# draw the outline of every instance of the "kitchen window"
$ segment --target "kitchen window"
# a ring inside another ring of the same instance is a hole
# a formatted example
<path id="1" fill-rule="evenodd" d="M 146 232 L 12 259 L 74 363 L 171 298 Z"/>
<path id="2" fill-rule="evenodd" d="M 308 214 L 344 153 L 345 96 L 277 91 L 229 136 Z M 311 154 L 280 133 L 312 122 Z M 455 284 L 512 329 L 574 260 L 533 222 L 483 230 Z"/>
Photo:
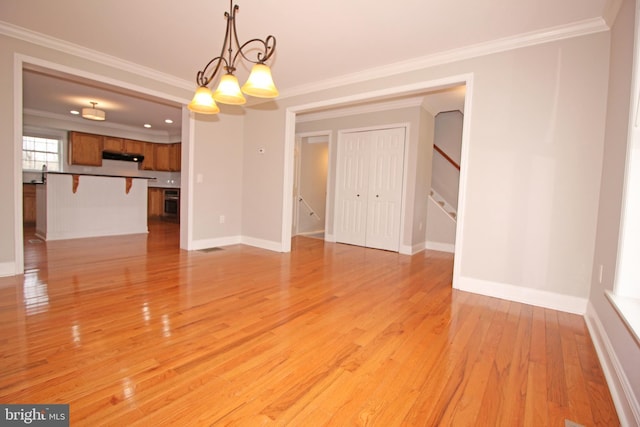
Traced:
<path id="1" fill-rule="evenodd" d="M 48 171 L 61 171 L 60 159 L 61 157 L 60 149 L 61 143 L 60 139 L 56 138 L 33 136 L 27 136 L 23 136 L 22 165 L 22 170 L 39 171 L 43 170 L 44 165 Z"/>

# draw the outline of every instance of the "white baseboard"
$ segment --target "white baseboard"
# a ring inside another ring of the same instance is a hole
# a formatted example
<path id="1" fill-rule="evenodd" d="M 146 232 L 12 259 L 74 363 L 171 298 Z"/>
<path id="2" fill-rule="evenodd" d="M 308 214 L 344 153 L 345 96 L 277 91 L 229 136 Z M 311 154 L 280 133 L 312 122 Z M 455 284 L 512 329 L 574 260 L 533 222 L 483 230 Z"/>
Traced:
<path id="1" fill-rule="evenodd" d="M 444 252 L 453 253 L 455 252 L 455 245 L 453 244 L 444 243 L 427 241 L 425 245 L 426 249 Z"/>
<path id="2" fill-rule="evenodd" d="M 47 241 L 63 240 L 84 238 L 105 237 L 139 234 L 148 234 L 148 229 L 146 226 L 142 228 L 134 228 L 126 230 L 113 230 L 99 231 L 77 232 L 47 232 L 45 237 L 40 234 L 36 236 Z"/>
<path id="3" fill-rule="evenodd" d="M 585 315 L 585 321 L 601 365 L 610 391 L 622 426 L 640 426 L 640 404 L 621 365 L 613 347 L 593 305 L 589 302 L 587 306 L 587 311 Z"/>
<path id="4" fill-rule="evenodd" d="M 2 262 L 4 263 L 0 263 L 0 277 L 13 276 L 17 274 L 16 263 L 14 262 Z"/>
<path id="5" fill-rule="evenodd" d="M 243 236 L 240 242 L 247 245 L 278 252 L 283 252 L 283 246 L 281 242 L 271 241 L 260 239 Z"/>
<path id="6" fill-rule="evenodd" d="M 229 236 L 227 237 L 208 239 L 194 240 L 189 250 L 199 250 L 232 245 L 242 243 L 242 239 L 241 236 Z"/>
<path id="7" fill-rule="evenodd" d="M 454 281 L 454 288 L 465 291 L 516 302 L 582 315 L 586 313 L 587 299 L 548 291 L 521 287 L 513 285 L 466 277 L 460 277 L 456 284 Z"/>
<path id="8" fill-rule="evenodd" d="M 400 245 L 399 248 L 398 252 L 401 254 L 406 255 L 412 255 L 414 254 L 413 247 L 408 245 Z"/>
<path id="9" fill-rule="evenodd" d="M 324 233 L 324 231 L 323 229 L 319 229 L 319 230 L 312 231 L 302 232 L 297 233 L 297 235 L 304 236 L 314 235 L 322 233 Z"/>

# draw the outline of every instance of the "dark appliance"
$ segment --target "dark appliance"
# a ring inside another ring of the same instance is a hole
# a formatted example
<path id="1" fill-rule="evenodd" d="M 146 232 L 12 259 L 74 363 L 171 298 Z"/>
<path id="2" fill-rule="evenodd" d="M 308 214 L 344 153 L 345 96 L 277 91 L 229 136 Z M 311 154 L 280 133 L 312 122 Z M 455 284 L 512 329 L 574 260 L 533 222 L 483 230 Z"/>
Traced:
<path id="1" fill-rule="evenodd" d="M 103 151 L 102 156 L 103 159 L 112 160 L 116 160 L 134 162 L 139 163 L 143 161 L 145 157 L 141 154 L 127 153 L 114 152 L 108 151 Z"/>
<path id="2" fill-rule="evenodd" d="M 179 205 L 180 203 L 179 198 L 179 194 L 180 190 L 176 189 L 164 189 L 164 217 L 178 217 L 179 213 Z"/>

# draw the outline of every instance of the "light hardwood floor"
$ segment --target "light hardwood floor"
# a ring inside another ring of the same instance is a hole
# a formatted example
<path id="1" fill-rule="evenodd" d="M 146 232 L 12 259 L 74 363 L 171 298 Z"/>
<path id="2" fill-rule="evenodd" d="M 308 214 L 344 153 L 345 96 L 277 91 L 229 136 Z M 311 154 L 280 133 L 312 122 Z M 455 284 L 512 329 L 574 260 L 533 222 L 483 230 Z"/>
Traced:
<path id="1" fill-rule="evenodd" d="M 430 251 L 411 256 L 326 242 L 310 238 L 294 238 L 292 253 L 284 254 L 238 245 L 208 252 L 179 250 L 177 224 L 153 223 L 149 235 L 41 242 L 25 234 L 26 275 L 0 279 L 0 403 L 69 403 L 72 426 L 126 426 L 248 425 L 335 426 L 358 425 L 399 426 L 564 426 L 565 418 L 586 426 L 613 426 L 619 423 L 598 361 L 582 317 L 452 290 L 452 255 Z"/>

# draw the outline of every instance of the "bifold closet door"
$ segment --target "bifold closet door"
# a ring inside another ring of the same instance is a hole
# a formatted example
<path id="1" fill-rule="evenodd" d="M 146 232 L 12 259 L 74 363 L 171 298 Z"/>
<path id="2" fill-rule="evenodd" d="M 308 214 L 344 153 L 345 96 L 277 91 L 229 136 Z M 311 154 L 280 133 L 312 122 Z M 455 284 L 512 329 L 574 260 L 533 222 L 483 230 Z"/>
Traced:
<path id="1" fill-rule="evenodd" d="M 367 132 L 344 133 L 338 142 L 336 184 L 336 202 L 335 229 L 336 241 L 361 246 L 365 246 L 367 210 L 367 192 L 369 168 L 368 146 L 369 136 Z"/>
<path id="2" fill-rule="evenodd" d="M 362 132 L 344 133 L 338 144 L 336 188 L 336 222 L 335 227 L 336 241 L 357 245 L 394 251 L 398 251 L 400 242 L 400 227 L 404 160 L 405 128 L 388 129 Z"/>

